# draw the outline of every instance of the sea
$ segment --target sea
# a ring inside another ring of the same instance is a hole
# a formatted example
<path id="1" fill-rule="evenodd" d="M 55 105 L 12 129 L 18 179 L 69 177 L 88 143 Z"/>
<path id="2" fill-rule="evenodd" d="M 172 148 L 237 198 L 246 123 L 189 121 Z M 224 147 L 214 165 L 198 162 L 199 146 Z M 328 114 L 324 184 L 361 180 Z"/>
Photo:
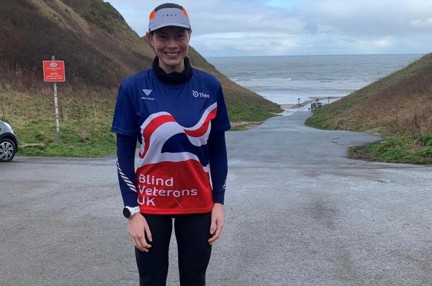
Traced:
<path id="1" fill-rule="evenodd" d="M 326 104 L 345 96 L 401 69 L 423 56 L 418 54 L 408 54 L 396 55 L 383 54 L 379 55 L 335 55 L 291 56 L 265 56 L 243 57 L 211 57 L 206 59 L 222 73 L 238 84 L 250 90 L 275 103 L 285 106 L 289 106 L 321 100 Z"/>

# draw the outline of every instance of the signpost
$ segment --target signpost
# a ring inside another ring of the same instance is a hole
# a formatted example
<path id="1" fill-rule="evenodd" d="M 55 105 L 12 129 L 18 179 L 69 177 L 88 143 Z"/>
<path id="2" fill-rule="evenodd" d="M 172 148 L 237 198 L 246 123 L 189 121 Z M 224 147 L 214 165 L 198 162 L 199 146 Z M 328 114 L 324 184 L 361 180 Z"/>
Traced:
<path id="1" fill-rule="evenodd" d="M 51 61 L 43 61 L 43 66 L 44 82 L 53 82 L 54 92 L 55 117 L 56 121 L 56 142 L 59 143 L 60 139 L 59 115 L 58 105 L 57 86 L 57 82 L 65 82 L 65 68 L 64 61 L 56 61 L 53 55 Z"/>

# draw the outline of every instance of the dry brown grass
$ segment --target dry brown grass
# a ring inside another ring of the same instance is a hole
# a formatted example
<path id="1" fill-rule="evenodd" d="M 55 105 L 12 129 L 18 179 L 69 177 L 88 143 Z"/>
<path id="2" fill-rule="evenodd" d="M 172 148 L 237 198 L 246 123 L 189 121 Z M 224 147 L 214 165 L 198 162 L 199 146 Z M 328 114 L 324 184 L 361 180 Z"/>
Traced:
<path id="1" fill-rule="evenodd" d="M 316 125 L 325 128 L 357 130 L 406 134 L 417 136 L 423 136 L 432 132 L 432 55 L 431 53 L 401 70 L 332 104 L 321 109 L 315 113 L 308 123 L 316 122 Z"/>
<path id="2" fill-rule="evenodd" d="M 60 0 L 56 0 L 48 2 L 37 0 L 31 0 L 31 3 L 34 5 L 38 12 L 40 14 L 51 20 L 54 24 L 58 25 L 67 31 L 71 33 L 83 33 L 90 36 L 91 32 L 90 25 L 73 9 L 66 5 Z"/>

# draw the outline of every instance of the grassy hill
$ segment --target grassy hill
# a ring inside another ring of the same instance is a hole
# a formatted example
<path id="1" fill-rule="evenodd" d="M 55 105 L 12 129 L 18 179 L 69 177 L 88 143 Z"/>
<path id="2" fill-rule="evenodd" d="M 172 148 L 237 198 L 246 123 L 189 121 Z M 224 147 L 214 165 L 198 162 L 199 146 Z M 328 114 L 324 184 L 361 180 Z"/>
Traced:
<path id="1" fill-rule="evenodd" d="M 312 117 L 307 120 L 306 125 L 324 129 L 337 129 L 374 132 L 381 134 L 385 139 L 381 142 L 360 148 L 354 148 L 350 153 L 352 157 L 391 162 L 399 162 L 432 164 L 432 54 L 428 54 L 404 68 L 331 104 L 318 109 L 314 113 Z"/>
<path id="2" fill-rule="evenodd" d="M 145 39 L 138 36 L 126 23 L 121 15 L 110 4 L 100 0 L 16 0 L 3 2 L 0 9 L 0 118 L 11 123 L 20 140 L 22 146 L 34 146 L 21 149 L 20 155 L 100 156 L 114 152 L 114 136 L 110 131 L 110 127 L 117 89 L 120 82 L 125 76 L 150 67 L 154 54 L 151 47 Z M 281 111 L 279 106 L 244 88 L 237 85 L 219 72 L 192 48 L 189 55 L 193 65 L 217 76 L 222 82 L 229 112 L 233 125 L 237 126 L 245 122 L 260 122 Z M 51 59 L 53 55 L 59 60 L 64 60 L 66 67 L 66 82 L 58 84 L 61 144 L 56 144 L 53 96 L 53 85 L 43 82 L 42 61 Z"/>

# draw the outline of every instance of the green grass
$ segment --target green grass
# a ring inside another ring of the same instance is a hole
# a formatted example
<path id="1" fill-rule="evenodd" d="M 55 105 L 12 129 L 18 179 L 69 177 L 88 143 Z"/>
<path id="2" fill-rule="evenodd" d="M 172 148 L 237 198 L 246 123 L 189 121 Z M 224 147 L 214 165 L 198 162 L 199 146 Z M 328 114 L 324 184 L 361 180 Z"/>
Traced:
<path id="1" fill-rule="evenodd" d="M 405 134 L 401 132 L 397 133 L 392 133 L 387 131 L 382 127 L 376 127 L 373 132 L 379 132 L 383 139 L 382 141 L 363 146 L 354 147 L 349 150 L 349 157 L 353 159 L 358 159 L 383 162 L 396 163 L 419 164 L 432 164 L 432 133 L 421 135 Z M 330 130 L 335 129 L 339 129 L 355 131 L 368 131 L 361 128 L 354 121 L 347 124 L 345 119 L 333 120 L 337 115 L 341 113 L 341 109 L 337 105 L 331 106 L 331 105 L 316 110 L 313 115 L 306 121 L 306 125 L 316 128 Z"/>
<path id="2" fill-rule="evenodd" d="M 17 155 L 28 156 L 51 156 L 74 157 L 98 157 L 115 153 L 115 135 L 110 131 L 115 100 L 115 90 L 105 90 L 98 94 L 90 90 L 86 92 L 74 92 L 74 96 L 66 95 L 60 86 L 58 99 L 60 115 L 59 121 L 60 123 L 59 142 L 57 142 L 56 124 L 52 91 L 48 88 L 43 89 L 34 94 L 30 92 L 22 93 L 0 88 L 0 118 L 11 124 L 18 138 L 20 147 Z"/>
<path id="3" fill-rule="evenodd" d="M 75 121 L 64 122 L 60 125 L 59 142 L 57 142 L 57 134 L 54 120 L 47 122 L 29 123 L 24 129 L 18 129 L 15 131 L 20 141 L 21 148 L 18 155 L 29 156 L 50 156 L 73 157 L 99 157 L 115 153 L 115 138 L 114 134 L 110 132 L 110 121 L 103 123 L 97 123 L 89 121 L 73 122 Z"/>
<path id="4" fill-rule="evenodd" d="M 0 87 L 0 119 L 10 122 L 19 140 L 20 149 L 17 155 L 26 156 L 48 156 L 71 157 L 98 157 L 110 155 L 115 153 L 115 134 L 110 131 L 116 96 L 116 90 L 109 90 L 91 89 L 78 91 L 59 85 L 59 93 L 58 98 L 60 114 L 60 123 L 59 142 L 57 142 L 56 125 L 52 90 L 50 85 L 35 91 L 18 92 L 8 87 Z M 234 130 L 242 130 L 265 120 L 274 114 L 261 107 L 259 101 L 253 106 L 248 105 L 241 101 L 230 101 L 228 110 Z"/>
<path id="5" fill-rule="evenodd" d="M 360 147 L 354 147 L 349 150 L 349 157 L 352 158 L 364 159 L 372 161 L 376 161 L 398 163 L 427 164 L 432 164 L 432 134 L 419 137 L 414 137 L 406 135 L 389 135 L 385 136 L 383 141 L 378 142 Z"/>

